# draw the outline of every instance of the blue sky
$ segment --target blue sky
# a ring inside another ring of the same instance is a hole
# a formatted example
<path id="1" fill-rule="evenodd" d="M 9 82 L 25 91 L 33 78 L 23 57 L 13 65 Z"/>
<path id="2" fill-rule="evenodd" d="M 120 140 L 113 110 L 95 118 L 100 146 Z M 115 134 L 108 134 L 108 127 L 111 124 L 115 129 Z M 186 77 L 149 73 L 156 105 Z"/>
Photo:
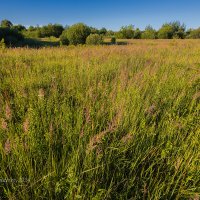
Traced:
<path id="1" fill-rule="evenodd" d="M 117 30 L 122 26 L 132 24 L 141 29 L 144 29 L 146 25 L 151 24 L 154 28 L 158 29 L 163 23 L 178 20 L 185 23 L 188 29 L 189 27 L 195 28 L 200 27 L 200 0 L 124 0 L 0 0 L 0 20 L 5 19 L 5 18 L 10 20 L 15 24 L 22 24 L 27 26 L 32 25 L 44 25 L 50 23 L 59 23 L 65 25 L 70 25 L 79 22 L 83 22 L 87 24 L 98 28 L 105 27 L 113 30 Z"/>

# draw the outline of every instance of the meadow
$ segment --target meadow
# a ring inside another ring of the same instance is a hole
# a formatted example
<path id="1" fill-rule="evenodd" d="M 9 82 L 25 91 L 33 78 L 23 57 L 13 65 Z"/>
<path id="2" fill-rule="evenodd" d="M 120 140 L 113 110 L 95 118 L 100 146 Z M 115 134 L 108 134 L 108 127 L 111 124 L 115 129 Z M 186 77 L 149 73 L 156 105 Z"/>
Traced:
<path id="1" fill-rule="evenodd" d="M 35 199 L 100 200 L 126 200 L 150 199 L 154 200 L 179 199 L 198 200 L 200 196 L 200 77 L 200 40 L 132 40 L 126 45 L 121 45 L 48 47 L 38 49 L 20 48 L 0 49 L 0 199 L 19 200 Z"/>

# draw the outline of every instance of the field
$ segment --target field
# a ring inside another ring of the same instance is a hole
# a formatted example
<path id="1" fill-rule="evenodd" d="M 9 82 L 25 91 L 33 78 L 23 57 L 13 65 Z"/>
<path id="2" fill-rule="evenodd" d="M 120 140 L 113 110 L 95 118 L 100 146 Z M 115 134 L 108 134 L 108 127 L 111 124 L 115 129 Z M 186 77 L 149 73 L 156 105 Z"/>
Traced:
<path id="1" fill-rule="evenodd" d="M 200 77 L 200 40 L 132 40 L 128 45 L 49 47 L 39 49 L 17 48 L 0 50 L 0 199 L 18 200 L 23 199 L 61 199 L 74 200 L 78 199 L 89 200 L 125 200 L 150 199 L 154 200 L 179 199 L 198 200 L 200 196 Z"/>

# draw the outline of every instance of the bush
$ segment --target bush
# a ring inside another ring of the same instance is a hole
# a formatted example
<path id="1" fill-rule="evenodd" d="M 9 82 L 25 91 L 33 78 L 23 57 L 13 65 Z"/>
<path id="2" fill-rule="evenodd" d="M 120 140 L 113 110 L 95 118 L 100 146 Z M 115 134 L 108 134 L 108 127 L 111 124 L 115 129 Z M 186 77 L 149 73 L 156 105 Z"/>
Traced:
<path id="1" fill-rule="evenodd" d="M 188 38 L 195 39 L 196 39 L 200 38 L 200 28 L 192 30 L 191 30 L 189 34 Z"/>
<path id="2" fill-rule="evenodd" d="M 60 35 L 61 41 L 66 41 L 68 40 L 71 45 L 85 44 L 86 40 L 86 39 L 90 34 L 90 28 L 86 25 L 82 23 L 77 23 L 79 24 L 75 24 L 71 26 L 65 30 L 63 32 L 61 36 Z"/>
<path id="3" fill-rule="evenodd" d="M 120 32 L 119 30 L 118 38 L 121 39 L 133 39 L 134 37 L 134 26 L 132 25 L 128 25 L 130 26 L 125 26 L 121 27 Z"/>
<path id="4" fill-rule="evenodd" d="M 169 25 L 163 25 L 162 27 L 158 32 L 158 38 L 161 39 L 172 39 L 173 37 L 173 27 Z"/>
<path id="5" fill-rule="evenodd" d="M 4 28 L 11 28 L 13 26 L 12 22 L 6 19 L 4 19 L 3 21 L 2 19 L 0 26 Z"/>
<path id="6" fill-rule="evenodd" d="M 69 41 L 67 37 L 66 31 L 63 31 L 62 35 L 60 37 L 60 44 L 63 45 L 69 45 Z"/>
<path id="7" fill-rule="evenodd" d="M 134 32 L 134 39 L 141 39 L 141 32 L 139 28 L 137 28 Z"/>
<path id="8" fill-rule="evenodd" d="M 145 29 L 144 33 L 143 31 L 141 38 L 142 36 L 142 39 L 156 39 L 157 38 L 157 34 L 156 30 L 154 30 L 151 26 L 147 26 Z"/>
<path id="9" fill-rule="evenodd" d="M 158 38 L 161 39 L 173 39 L 171 38 L 181 39 L 185 38 L 185 25 L 180 23 L 179 21 L 177 21 L 173 22 L 164 24 L 163 25 L 159 31 L 158 32 Z"/>
<path id="10" fill-rule="evenodd" d="M 0 27 L 0 40 L 4 39 L 6 45 L 14 46 L 17 45 L 18 42 L 23 41 L 24 38 L 22 34 L 17 31 L 18 30 L 13 29 Z"/>
<path id="11" fill-rule="evenodd" d="M 6 43 L 5 45 L 4 37 L 0 42 L 0 49 L 5 49 L 6 47 Z"/>
<path id="12" fill-rule="evenodd" d="M 62 33 L 64 29 L 62 25 L 56 24 L 49 24 L 46 26 L 42 26 L 44 27 L 39 28 L 40 36 L 41 38 L 54 36 L 55 37 L 60 37 L 60 36 Z"/>
<path id="13" fill-rule="evenodd" d="M 101 35 L 95 34 L 90 34 L 87 38 L 86 40 L 86 44 L 91 45 L 99 45 L 103 44 L 103 37 Z"/>
<path id="14" fill-rule="evenodd" d="M 111 39 L 111 44 L 116 44 L 116 39 L 117 38 L 113 37 Z"/>

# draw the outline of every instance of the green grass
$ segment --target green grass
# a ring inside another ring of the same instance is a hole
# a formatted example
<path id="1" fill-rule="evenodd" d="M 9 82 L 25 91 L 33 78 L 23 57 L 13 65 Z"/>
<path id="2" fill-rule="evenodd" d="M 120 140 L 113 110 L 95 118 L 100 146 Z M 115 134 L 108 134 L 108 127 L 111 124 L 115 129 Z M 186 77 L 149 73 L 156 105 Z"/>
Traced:
<path id="1" fill-rule="evenodd" d="M 114 200 L 155 199 L 198 199 L 200 194 L 200 111 L 200 40 L 175 41 L 133 41 L 132 45 L 123 46 L 77 47 L 66 47 L 34 49 L 8 49 L 0 50 L 0 195 L 0 199 L 72 199 L 97 200 L 110 199 Z"/>

